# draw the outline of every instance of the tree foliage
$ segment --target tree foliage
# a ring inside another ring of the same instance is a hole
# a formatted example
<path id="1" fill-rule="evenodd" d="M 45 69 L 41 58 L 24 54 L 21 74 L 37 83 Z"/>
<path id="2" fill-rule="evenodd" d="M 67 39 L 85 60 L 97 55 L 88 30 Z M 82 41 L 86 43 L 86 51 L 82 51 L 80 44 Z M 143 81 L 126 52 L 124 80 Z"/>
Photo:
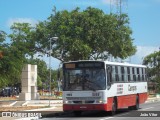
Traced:
<path id="1" fill-rule="evenodd" d="M 11 40 L 11 46 L 16 47 L 14 48 L 18 50 L 16 51 L 20 51 L 22 55 L 24 55 L 25 58 L 27 56 L 25 55 L 32 57 L 33 59 L 33 56 L 36 52 L 35 47 L 34 32 L 34 28 L 32 27 L 31 26 L 29 23 L 14 23 L 11 27 L 12 32 L 9 36 L 9 37 Z"/>
<path id="2" fill-rule="evenodd" d="M 0 31 L 0 52 L 3 52 L 3 58 L 0 59 L 0 87 L 14 84 L 20 82 L 22 68 L 25 64 L 29 63 L 38 64 L 38 84 L 41 89 L 44 82 L 47 85 L 46 81 L 48 81 L 49 70 L 47 68 L 45 62 L 34 58 L 34 55 L 39 54 L 43 56 L 49 53 L 50 49 L 50 41 L 51 39 L 52 52 L 52 56 L 62 61 L 78 60 L 99 59 L 106 59 L 111 54 L 114 58 L 118 57 L 123 59 L 129 56 L 134 54 L 136 52 L 136 48 L 133 44 L 133 40 L 131 37 L 132 32 L 128 25 L 129 23 L 129 19 L 127 15 L 123 13 L 120 17 L 114 14 L 105 14 L 102 10 L 95 8 L 89 7 L 82 11 L 78 8 L 71 11 L 64 10 L 56 12 L 54 9 L 54 13 L 49 16 L 47 20 L 39 22 L 35 27 L 32 26 L 28 23 L 14 23 L 11 27 L 11 34 L 7 35 L 4 31 Z M 52 74 L 54 79 L 56 80 L 56 71 L 52 70 Z M 10 43 L 5 43 L 6 37 L 10 39 Z M 53 37 L 57 36 L 58 40 L 55 41 Z M 56 81 L 52 86 L 56 86 Z"/>
<path id="3" fill-rule="evenodd" d="M 21 56 L 20 51 L 17 50 L 14 46 L 10 46 L 9 44 L 4 42 L 4 41 L 6 38 L 4 36 L 6 36 L 6 34 L 3 34 L 3 35 L 3 41 L 1 38 L 0 44 L 1 42 L 0 47 L 1 52 L 2 50 L 3 56 L 0 60 L 0 72 L 1 70 L 0 74 L 1 78 L 0 76 L 0 87 L 5 86 L 12 85 L 19 82 L 22 68 L 22 61 L 23 61 Z"/>
<path id="4" fill-rule="evenodd" d="M 144 58 L 143 63 L 143 64 L 148 66 L 148 74 L 150 78 L 150 80 L 158 83 L 158 90 L 160 93 L 160 51 L 156 52 L 150 54 Z"/>
<path id="5" fill-rule="evenodd" d="M 130 28 L 128 27 L 129 19 L 127 15 L 126 14 L 122 14 L 118 20 L 119 16 L 112 14 L 108 15 L 103 12 L 103 11 L 96 8 L 94 8 L 88 7 L 85 11 L 80 11 L 78 7 L 74 10 L 70 12 L 66 10 L 56 12 L 49 17 L 47 21 L 41 22 L 38 26 L 36 30 L 37 36 L 37 40 L 41 40 L 40 41 L 39 43 L 43 43 L 47 40 L 46 36 L 48 35 L 46 34 L 53 35 L 49 37 L 51 37 L 55 36 L 55 35 L 59 37 L 59 38 L 54 46 L 53 44 L 53 53 L 52 55 L 56 58 L 62 61 L 77 60 L 86 59 L 90 59 L 107 58 L 110 54 L 116 58 L 117 57 L 122 58 L 122 59 L 134 54 L 136 50 L 135 46 L 133 46 L 133 40 L 131 37 L 132 32 Z M 43 48 L 47 49 L 47 46 L 43 46 Z M 44 39 L 41 38 L 46 38 Z"/>

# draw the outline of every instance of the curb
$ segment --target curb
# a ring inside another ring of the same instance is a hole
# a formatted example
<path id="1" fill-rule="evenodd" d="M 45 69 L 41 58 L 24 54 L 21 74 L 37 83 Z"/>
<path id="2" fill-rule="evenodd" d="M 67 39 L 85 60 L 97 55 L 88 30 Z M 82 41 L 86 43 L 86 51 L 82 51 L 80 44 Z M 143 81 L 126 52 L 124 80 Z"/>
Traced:
<path id="1" fill-rule="evenodd" d="M 14 102 L 9 105 L 10 106 L 12 106 L 18 102 L 16 101 Z"/>
<path id="2" fill-rule="evenodd" d="M 150 98 L 144 103 L 148 103 L 160 101 L 160 98 L 154 97 L 155 98 Z"/>
<path id="3" fill-rule="evenodd" d="M 30 102 L 28 101 L 24 103 L 23 102 L 22 106 L 28 106 L 26 105 Z"/>
<path id="4" fill-rule="evenodd" d="M 23 111 L 42 111 L 54 109 L 57 107 L 52 107 L 50 108 L 45 108 L 37 109 L 25 110 Z"/>

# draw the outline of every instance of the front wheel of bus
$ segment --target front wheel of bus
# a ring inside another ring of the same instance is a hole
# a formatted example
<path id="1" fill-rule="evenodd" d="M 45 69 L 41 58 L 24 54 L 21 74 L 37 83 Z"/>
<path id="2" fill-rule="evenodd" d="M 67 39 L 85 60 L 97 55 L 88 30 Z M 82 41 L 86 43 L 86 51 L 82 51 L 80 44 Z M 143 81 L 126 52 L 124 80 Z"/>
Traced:
<path id="1" fill-rule="evenodd" d="M 112 105 L 112 109 L 111 114 L 112 116 L 116 114 L 117 108 L 116 100 L 114 98 Z"/>
<path id="2" fill-rule="evenodd" d="M 136 104 L 137 105 L 133 106 L 134 110 L 138 110 L 139 108 L 139 97 L 137 95 L 136 100 Z"/>
<path id="3" fill-rule="evenodd" d="M 74 115 L 78 117 L 81 116 L 82 111 L 74 111 Z"/>

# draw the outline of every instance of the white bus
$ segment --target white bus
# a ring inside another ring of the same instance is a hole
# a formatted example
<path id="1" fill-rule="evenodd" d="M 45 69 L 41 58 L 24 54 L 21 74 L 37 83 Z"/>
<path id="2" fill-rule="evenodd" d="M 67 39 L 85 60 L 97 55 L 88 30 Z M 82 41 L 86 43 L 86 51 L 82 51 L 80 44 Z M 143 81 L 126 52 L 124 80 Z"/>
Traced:
<path id="1" fill-rule="evenodd" d="M 74 111 L 75 115 L 80 115 L 82 111 L 93 110 L 107 111 L 111 111 L 112 115 L 115 114 L 116 110 L 122 108 L 127 108 L 125 107 L 131 108 L 136 110 L 139 108 L 139 104 L 143 103 L 146 101 L 147 97 L 147 83 L 146 66 L 142 65 L 138 65 L 126 63 L 122 63 L 105 61 L 74 61 L 72 62 L 67 62 L 63 64 L 63 76 L 64 74 L 63 83 L 63 110 L 66 111 Z"/>

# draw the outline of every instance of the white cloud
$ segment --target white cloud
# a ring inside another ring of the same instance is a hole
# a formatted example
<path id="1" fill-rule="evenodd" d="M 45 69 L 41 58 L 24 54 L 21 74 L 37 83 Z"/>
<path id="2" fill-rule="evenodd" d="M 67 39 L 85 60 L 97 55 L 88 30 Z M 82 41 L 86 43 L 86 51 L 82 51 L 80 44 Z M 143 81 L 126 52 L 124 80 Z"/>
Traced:
<path id="1" fill-rule="evenodd" d="M 145 57 L 150 54 L 155 52 L 156 51 L 160 50 L 159 49 L 159 47 L 147 46 L 137 46 L 137 51 L 135 55 L 131 57 L 131 63 L 142 64 L 144 57 Z"/>
<path id="2" fill-rule="evenodd" d="M 38 21 L 32 18 L 10 18 L 7 22 L 7 26 L 10 27 L 14 24 L 12 23 L 28 23 L 32 25 L 33 26 L 35 26 L 38 22 Z"/>

